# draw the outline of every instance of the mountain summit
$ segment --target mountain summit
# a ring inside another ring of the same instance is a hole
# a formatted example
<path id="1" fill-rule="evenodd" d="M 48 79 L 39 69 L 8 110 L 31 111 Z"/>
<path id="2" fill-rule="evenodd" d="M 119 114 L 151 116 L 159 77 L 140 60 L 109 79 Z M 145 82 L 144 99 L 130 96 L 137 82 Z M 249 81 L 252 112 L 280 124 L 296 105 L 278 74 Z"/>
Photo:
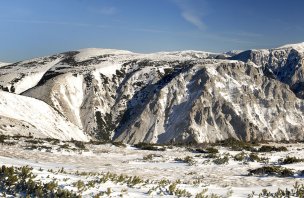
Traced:
<path id="1" fill-rule="evenodd" d="M 91 139 L 122 141 L 131 144 L 141 142 L 166 143 L 213 142 L 231 137 L 243 140 L 302 140 L 304 135 L 304 77 L 303 73 L 304 57 L 304 44 L 300 43 L 272 49 L 237 51 L 220 54 L 197 51 L 162 52 L 149 54 L 142 54 L 121 50 L 91 48 L 57 54 L 1 66 L 0 71 L 0 133 L 7 134 L 30 134 L 39 137 L 48 137 L 64 139 L 72 139 L 87 141 Z"/>

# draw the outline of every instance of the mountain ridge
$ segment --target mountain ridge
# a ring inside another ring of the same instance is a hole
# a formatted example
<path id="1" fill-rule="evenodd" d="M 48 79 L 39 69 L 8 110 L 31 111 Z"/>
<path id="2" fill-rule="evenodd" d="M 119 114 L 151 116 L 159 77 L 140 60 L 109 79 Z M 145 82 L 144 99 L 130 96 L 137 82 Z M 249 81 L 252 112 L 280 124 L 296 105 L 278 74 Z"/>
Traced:
<path id="1" fill-rule="evenodd" d="M 60 128 L 66 128 L 66 133 L 61 131 L 60 138 L 85 140 L 94 139 L 121 141 L 131 144 L 141 142 L 163 143 L 174 142 L 180 143 L 191 142 L 213 142 L 231 137 L 247 141 L 256 139 L 261 140 L 290 140 L 303 139 L 304 127 L 302 121 L 304 117 L 303 89 L 303 52 L 300 43 L 272 49 L 238 51 L 220 54 L 193 50 L 142 54 L 122 50 L 89 48 L 57 54 L 6 65 L 0 68 L 0 88 L 4 91 L 14 93 L 23 97 L 41 101 L 57 120 L 65 119 L 68 124 L 61 124 Z M 42 133 L 44 123 L 37 124 L 33 126 L 40 128 L 35 134 Z M 10 134 L 9 129 L 3 130 L 1 126 L 6 122 L 0 120 L 0 132 Z M 0 103 L 4 106 L 12 103 L 8 99 Z M 8 117 L 14 115 L 5 115 L 2 111 L 0 118 Z M 4 92 L 0 92 L 0 98 L 6 98 Z M 21 108 L 23 103 L 19 101 L 15 105 Z M 76 135 L 70 132 L 72 128 L 77 131 Z"/>

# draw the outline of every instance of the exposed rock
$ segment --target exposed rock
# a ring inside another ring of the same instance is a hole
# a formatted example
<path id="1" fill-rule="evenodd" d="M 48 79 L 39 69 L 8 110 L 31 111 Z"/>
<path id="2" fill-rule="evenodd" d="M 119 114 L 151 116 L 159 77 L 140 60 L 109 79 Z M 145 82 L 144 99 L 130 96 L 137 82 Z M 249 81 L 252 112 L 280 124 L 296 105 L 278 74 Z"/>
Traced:
<path id="1" fill-rule="evenodd" d="M 289 85 L 290 88 L 299 98 L 304 99 L 304 88 L 303 84 L 304 80 L 304 42 L 299 44 L 287 45 L 278 48 L 267 50 L 248 50 L 234 56 L 229 59 L 235 60 L 239 60 L 245 62 L 254 62 L 258 66 L 264 67 L 265 75 L 274 78 L 284 83 Z"/>

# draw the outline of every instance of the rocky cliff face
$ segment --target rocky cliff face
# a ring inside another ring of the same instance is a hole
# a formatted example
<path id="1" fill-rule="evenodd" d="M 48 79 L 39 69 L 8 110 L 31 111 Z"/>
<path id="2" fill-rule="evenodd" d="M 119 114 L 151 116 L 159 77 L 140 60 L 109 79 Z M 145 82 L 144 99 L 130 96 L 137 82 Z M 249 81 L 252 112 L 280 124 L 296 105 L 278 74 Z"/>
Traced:
<path id="1" fill-rule="evenodd" d="M 54 119 L 65 120 L 66 125 L 61 124 L 59 128 L 54 126 L 52 137 L 61 134 L 68 139 L 72 137 L 84 140 L 94 138 L 106 140 L 110 139 L 127 143 L 148 142 L 158 143 L 179 142 L 212 142 L 232 137 L 244 140 L 260 139 L 275 140 L 303 139 L 304 129 L 303 72 L 303 52 L 300 44 L 269 50 L 253 50 L 237 53 L 216 54 L 204 52 L 192 51 L 172 52 L 148 54 L 139 54 L 120 50 L 88 49 L 64 53 L 11 64 L 0 68 L 0 86 L 2 90 L 13 93 L 0 92 L 0 99 L 8 94 L 12 97 L 18 98 L 18 102 L 8 100 L 0 101 L 0 106 L 8 106 L 14 105 L 24 109 L 23 100 L 39 101 L 45 109 L 49 109 L 54 115 L 48 122 Z M 4 114 L 0 110 L 0 133 L 10 133 L 9 129 L 3 130 L 1 126 L 10 118 L 22 120 L 30 115 L 24 114 L 20 117 Z M 37 134 L 45 129 L 43 124 L 38 122 L 32 125 L 37 128 Z M 38 120 L 41 114 L 37 109 L 31 108 L 30 114 L 35 115 Z M 15 111 L 9 107 L 6 111 Z M 76 131 L 73 135 L 70 130 Z"/>
<path id="2" fill-rule="evenodd" d="M 236 60 L 240 60 L 244 62 L 253 62 L 257 65 L 261 66 L 264 70 L 264 74 L 269 77 L 271 77 L 289 85 L 290 88 L 299 98 L 304 99 L 304 72 L 303 68 L 304 64 L 304 42 L 299 44 L 295 44 L 282 46 L 283 47 L 267 50 L 251 50 L 245 51 L 234 56 L 230 59 Z"/>

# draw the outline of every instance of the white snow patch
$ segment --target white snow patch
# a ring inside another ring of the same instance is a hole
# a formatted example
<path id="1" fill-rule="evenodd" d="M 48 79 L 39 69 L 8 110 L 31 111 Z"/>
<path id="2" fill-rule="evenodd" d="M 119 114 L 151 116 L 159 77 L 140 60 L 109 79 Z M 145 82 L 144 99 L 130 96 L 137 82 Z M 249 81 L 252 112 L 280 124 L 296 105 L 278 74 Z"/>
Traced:
<path id="1" fill-rule="evenodd" d="M 214 76 L 215 76 L 219 75 L 214 66 L 215 65 L 207 65 L 206 68 L 208 73 Z"/>
<path id="2" fill-rule="evenodd" d="M 9 93 L 8 92 L 0 91 L 0 116 L 11 119 L 10 127 L 0 128 L 0 131 L 8 134 L 12 131 L 14 131 L 14 128 L 20 125 L 20 121 L 26 123 L 33 128 L 34 132 L 30 132 L 35 136 L 40 137 L 50 137 L 65 140 L 71 140 L 71 138 L 79 140 L 88 141 L 88 137 L 77 127 L 68 121 L 48 105 L 42 101 L 32 98 Z M 1 119 L 0 122 L 2 124 L 7 124 L 5 120 Z M 24 130 L 20 129 L 19 133 L 21 134 L 26 132 Z M 22 135 L 28 135 L 27 133 Z"/>
<path id="3" fill-rule="evenodd" d="M 114 62 L 114 64 L 110 62 L 103 62 L 97 65 L 96 66 L 96 71 L 103 74 L 104 75 L 108 77 L 110 77 L 115 74 L 116 74 L 116 70 L 120 70 L 122 65 L 120 64 L 115 64 Z"/>
<path id="4" fill-rule="evenodd" d="M 294 44 L 290 44 L 284 45 L 283 46 L 276 48 L 279 49 L 291 48 L 295 49 L 300 52 L 304 52 L 304 42 L 301 43 Z"/>
<path id="5" fill-rule="evenodd" d="M 1 67 L 11 64 L 11 63 L 0 62 L 0 67 Z"/>
<path id="6" fill-rule="evenodd" d="M 116 55 L 121 54 L 132 54 L 132 52 L 124 50 L 109 49 L 95 48 L 88 48 L 84 49 L 78 50 L 80 53 L 75 56 L 75 60 L 79 62 L 90 59 L 93 57 L 110 54 Z"/>
<path id="7" fill-rule="evenodd" d="M 215 87 L 220 88 L 225 88 L 226 86 L 221 82 L 216 81 L 215 83 Z"/>

